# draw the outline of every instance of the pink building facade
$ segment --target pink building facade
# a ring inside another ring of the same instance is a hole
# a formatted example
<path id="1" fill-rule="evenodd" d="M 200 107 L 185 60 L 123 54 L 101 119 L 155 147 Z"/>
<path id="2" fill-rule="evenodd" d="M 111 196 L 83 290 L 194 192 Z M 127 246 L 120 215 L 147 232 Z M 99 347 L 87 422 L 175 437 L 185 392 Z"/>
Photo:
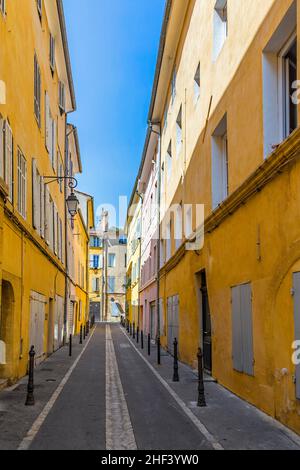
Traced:
<path id="1" fill-rule="evenodd" d="M 157 284 L 158 242 L 158 222 L 159 218 L 158 207 L 158 200 L 159 184 L 158 180 L 159 166 L 159 136 L 155 133 L 149 132 L 146 140 L 143 159 L 143 163 L 140 176 L 140 187 L 143 195 L 142 218 L 141 268 L 140 302 L 141 322 L 141 326 L 145 334 L 150 333 L 153 340 L 156 340 L 158 323 L 157 300 L 158 291 Z"/>

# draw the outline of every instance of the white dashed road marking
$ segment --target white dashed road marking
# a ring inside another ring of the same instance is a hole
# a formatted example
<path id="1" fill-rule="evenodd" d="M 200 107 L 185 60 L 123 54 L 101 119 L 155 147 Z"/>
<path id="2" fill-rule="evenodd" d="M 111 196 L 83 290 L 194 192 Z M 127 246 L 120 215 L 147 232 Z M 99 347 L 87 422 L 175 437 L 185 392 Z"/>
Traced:
<path id="1" fill-rule="evenodd" d="M 205 426 L 194 414 L 183 401 L 170 386 L 160 375 L 141 353 L 134 344 L 131 340 L 121 328 L 122 332 L 130 343 L 137 353 L 142 359 L 160 382 L 170 394 L 180 407 L 193 423 L 199 431 L 207 440 L 212 446 L 216 450 L 225 450 L 222 446 L 208 430 Z"/>
<path id="2" fill-rule="evenodd" d="M 110 326 L 106 324 L 106 450 L 137 450 L 135 438 L 121 381 L 113 343 Z"/>

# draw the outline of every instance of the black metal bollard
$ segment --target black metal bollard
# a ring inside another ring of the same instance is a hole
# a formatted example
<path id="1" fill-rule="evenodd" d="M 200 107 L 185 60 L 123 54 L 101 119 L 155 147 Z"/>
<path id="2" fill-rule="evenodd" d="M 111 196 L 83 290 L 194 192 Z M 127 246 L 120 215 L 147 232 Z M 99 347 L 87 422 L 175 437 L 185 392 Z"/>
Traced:
<path id="1" fill-rule="evenodd" d="M 90 330 L 89 321 L 87 321 L 87 328 L 86 326 L 87 330 L 87 337 L 89 334 Z"/>
<path id="2" fill-rule="evenodd" d="M 139 341 L 139 327 L 137 327 L 136 337 L 137 343 L 138 345 Z"/>
<path id="3" fill-rule="evenodd" d="M 158 336 L 157 339 L 157 362 L 159 366 L 161 363 L 161 349 L 160 336 Z"/>
<path id="4" fill-rule="evenodd" d="M 127 320 L 127 331 L 129 334 L 129 320 Z"/>
<path id="5" fill-rule="evenodd" d="M 204 389 L 203 370 L 203 355 L 202 350 L 203 349 L 199 348 L 197 356 L 198 360 L 198 401 L 197 406 L 200 407 L 206 407 L 205 393 Z"/>
<path id="6" fill-rule="evenodd" d="M 34 361 L 35 355 L 34 346 L 32 346 L 29 353 L 29 374 L 27 390 L 27 396 L 25 404 L 25 406 L 34 406 L 35 402 L 34 395 Z"/>
<path id="7" fill-rule="evenodd" d="M 82 324 L 80 327 L 80 340 L 79 344 L 83 344 L 83 335 Z"/>
<path id="8" fill-rule="evenodd" d="M 144 349 L 144 337 L 143 330 L 141 330 L 141 349 Z"/>
<path id="9" fill-rule="evenodd" d="M 132 335 L 132 325 L 130 321 L 129 326 L 129 333 L 131 337 Z"/>
<path id="10" fill-rule="evenodd" d="M 135 329 L 135 323 L 133 323 L 133 338 L 134 340 L 136 336 Z"/>
<path id="11" fill-rule="evenodd" d="M 150 357 L 151 353 L 151 336 L 149 332 L 148 337 L 148 354 Z"/>
<path id="12" fill-rule="evenodd" d="M 69 357 L 72 357 L 72 334 L 70 334 L 69 341 Z"/>
<path id="13" fill-rule="evenodd" d="M 83 338 L 85 341 L 86 337 L 86 325 L 84 325 L 83 330 Z"/>
<path id="14" fill-rule="evenodd" d="M 176 338 L 175 337 L 174 344 L 174 367 L 173 382 L 179 382 L 178 364 L 178 343 Z"/>

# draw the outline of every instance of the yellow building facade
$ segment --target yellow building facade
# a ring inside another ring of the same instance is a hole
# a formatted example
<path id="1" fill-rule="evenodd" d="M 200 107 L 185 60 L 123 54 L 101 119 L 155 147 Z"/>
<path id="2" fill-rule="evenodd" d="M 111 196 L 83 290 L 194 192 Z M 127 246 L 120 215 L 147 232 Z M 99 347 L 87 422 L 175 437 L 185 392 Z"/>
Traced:
<path id="1" fill-rule="evenodd" d="M 205 367 L 219 383 L 296 431 L 300 433 L 300 366 L 293 362 L 293 342 L 300 339 L 299 273 L 300 269 L 300 228 L 298 223 L 300 155 L 299 107 L 296 94 L 299 75 L 299 50 L 300 2 L 291 0 L 205 0 L 167 0 L 149 117 L 152 126 L 161 126 L 161 196 L 160 213 L 161 227 L 159 284 L 164 314 L 162 344 L 171 350 L 174 337 L 178 339 L 181 360 L 195 367 L 199 345 L 203 349 Z"/>
<path id="2" fill-rule="evenodd" d="M 0 341 L 1 349 L 0 382 L 12 383 L 27 372 L 29 346 L 34 345 L 37 364 L 63 344 L 66 331 L 65 289 L 66 269 L 66 192 L 63 180 L 55 181 L 57 177 L 66 176 L 66 148 L 67 116 L 76 107 L 63 13 L 62 2 L 49 0 L 38 2 L 34 0 L 23 0 L 19 2 L 1 2 L 0 21 L 0 36 L 2 53 L 0 58 L 1 86 L 0 123 L 1 127 L 0 158 L 1 195 L 0 210 L 1 239 L 0 263 L 1 292 Z"/>

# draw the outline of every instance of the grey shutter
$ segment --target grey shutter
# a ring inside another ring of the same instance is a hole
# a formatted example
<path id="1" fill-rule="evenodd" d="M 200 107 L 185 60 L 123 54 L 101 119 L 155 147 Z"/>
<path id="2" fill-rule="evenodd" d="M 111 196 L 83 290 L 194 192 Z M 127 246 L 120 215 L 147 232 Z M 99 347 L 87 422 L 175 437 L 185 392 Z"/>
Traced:
<path id="1" fill-rule="evenodd" d="M 46 147 L 49 153 L 50 153 L 50 122 L 51 124 L 50 117 L 50 105 L 49 96 L 47 92 L 45 94 L 45 139 Z"/>
<path id="2" fill-rule="evenodd" d="M 243 372 L 249 375 L 254 375 L 254 364 L 253 341 L 253 330 L 252 307 L 252 293 L 251 284 L 246 284 L 241 286 L 241 317 L 242 333 L 243 355 Z"/>
<path id="3" fill-rule="evenodd" d="M 0 177 L 4 179 L 4 121 L 1 117 L 0 120 Z"/>
<path id="4" fill-rule="evenodd" d="M 294 273 L 293 277 L 294 293 L 295 291 L 294 298 L 294 311 L 295 333 L 295 341 L 299 341 L 300 339 L 300 273 L 298 272 L 299 273 Z M 300 364 L 296 366 L 296 397 L 299 401 L 300 399 Z"/>
<path id="5" fill-rule="evenodd" d="M 240 310 L 241 303 L 240 294 L 240 286 L 232 287 L 232 351 L 233 365 L 234 369 L 239 372 L 243 372 L 243 361 L 242 338 L 242 330 Z"/>
<path id="6" fill-rule="evenodd" d="M 45 214 L 45 240 L 48 246 L 49 244 L 50 246 L 50 222 L 51 214 L 50 195 L 49 188 L 46 184 L 45 186 L 44 193 L 44 200 L 45 198 L 44 204 L 45 210 L 44 208 Z"/>
<path id="7" fill-rule="evenodd" d="M 33 205 L 32 210 L 32 221 L 33 227 L 37 230 L 39 230 L 38 211 L 39 198 L 38 195 L 37 176 L 37 168 L 36 161 L 34 158 L 32 161 L 32 195 L 33 193 L 32 202 Z"/>
<path id="8" fill-rule="evenodd" d="M 39 181 L 40 189 L 40 233 L 42 238 L 46 237 L 45 236 L 45 189 L 43 177 L 41 176 Z"/>

